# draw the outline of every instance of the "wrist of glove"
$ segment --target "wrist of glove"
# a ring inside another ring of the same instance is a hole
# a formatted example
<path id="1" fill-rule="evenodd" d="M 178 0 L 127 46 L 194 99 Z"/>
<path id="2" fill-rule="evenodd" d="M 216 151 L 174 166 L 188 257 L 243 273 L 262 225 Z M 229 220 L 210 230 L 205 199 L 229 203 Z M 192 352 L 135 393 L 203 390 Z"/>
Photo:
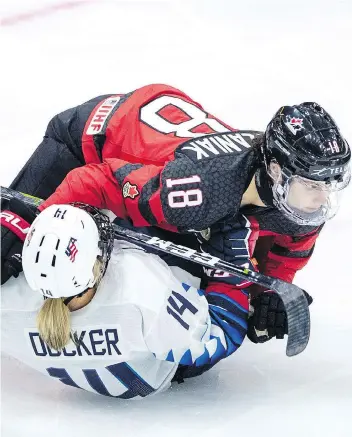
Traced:
<path id="1" fill-rule="evenodd" d="M 1 210 L 1 286 L 8 281 L 12 276 L 17 277 L 22 270 L 22 250 L 24 241 L 31 224 L 36 217 L 37 209 L 33 207 L 30 207 L 17 199 L 11 199 L 6 205 L 2 205 L 2 208 L 6 206 L 6 210 Z"/>
<path id="2" fill-rule="evenodd" d="M 252 314 L 249 318 L 248 323 L 247 337 L 254 343 L 263 343 L 275 337 L 277 339 L 283 339 L 284 335 L 288 333 L 287 315 L 281 297 L 276 293 L 271 291 L 267 291 L 259 294 L 251 300 L 250 304 L 253 310 Z M 313 302 L 313 298 L 305 291 L 303 290 L 309 306 Z"/>

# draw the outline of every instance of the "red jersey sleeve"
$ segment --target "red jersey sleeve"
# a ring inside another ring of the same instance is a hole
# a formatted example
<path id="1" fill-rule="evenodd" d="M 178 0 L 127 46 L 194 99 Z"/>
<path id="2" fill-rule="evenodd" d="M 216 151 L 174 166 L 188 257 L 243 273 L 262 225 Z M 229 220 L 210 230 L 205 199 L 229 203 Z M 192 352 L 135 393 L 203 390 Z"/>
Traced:
<path id="1" fill-rule="evenodd" d="M 284 280 L 288 282 L 292 282 L 297 271 L 303 268 L 308 262 L 313 252 L 316 240 L 318 237 L 321 227 L 306 235 L 295 237 L 283 235 L 279 235 L 275 236 L 272 247 L 267 254 L 266 259 L 262 263 L 262 273 Z"/>
<path id="2" fill-rule="evenodd" d="M 163 167 L 154 165 L 131 164 L 121 159 L 108 159 L 100 164 L 91 164 L 77 168 L 71 171 L 53 194 L 39 207 L 42 210 L 53 204 L 60 204 L 80 201 L 99 208 L 105 208 L 110 210 L 119 217 L 124 219 L 130 218 L 136 227 L 161 224 L 165 221 L 160 202 L 153 203 L 153 196 L 149 196 L 148 186 L 153 182 L 157 184 Z M 147 185 L 143 195 L 141 193 L 145 185 Z"/>

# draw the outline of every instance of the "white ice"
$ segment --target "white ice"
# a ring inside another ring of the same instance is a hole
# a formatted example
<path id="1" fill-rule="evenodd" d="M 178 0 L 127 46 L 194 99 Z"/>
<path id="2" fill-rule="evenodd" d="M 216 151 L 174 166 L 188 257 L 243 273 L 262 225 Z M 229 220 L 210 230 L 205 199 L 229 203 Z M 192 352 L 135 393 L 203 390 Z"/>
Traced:
<path id="1" fill-rule="evenodd" d="M 9 184 L 40 141 L 49 120 L 55 114 L 99 94 L 126 92 L 148 83 L 168 83 L 182 89 L 211 112 L 234 127 L 262 129 L 280 105 L 317 100 L 332 113 L 346 137 L 352 142 L 351 111 L 352 89 L 351 49 L 352 43 L 352 4 L 350 0 L 285 0 L 119 1 L 2 0 L 0 8 L 2 18 L 0 140 L 1 153 L 0 168 L 2 185 Z M 202 376 L 174 386 L 167 393 L 140 401 L 123 401 L 96 395 L 69 387 L 38 373 L 7 356 L 2 357 L 1 420 L 3 437 L 52 437 L 181 436 L 201 436 L 308 437 L 318 436 L 352 437 L 352 309 L 351 272 L 349 248 L 352 242 L 352 189 L 348 189 L 339 215 L 323 230 L 311 262 L 296 278 L 296 283 L 309 291 L 315 299 L 311 308 L 312 328 L 310 343 L 305 352 L 295 358 L 286 358 L 284 341 L 272 341 L 263 345 L 254 345 L 247 341 L 238 352 Z M 58 4 L 66 7 L 47 9 Z M 82 3 L 73 9 L 72 3 Z"/>

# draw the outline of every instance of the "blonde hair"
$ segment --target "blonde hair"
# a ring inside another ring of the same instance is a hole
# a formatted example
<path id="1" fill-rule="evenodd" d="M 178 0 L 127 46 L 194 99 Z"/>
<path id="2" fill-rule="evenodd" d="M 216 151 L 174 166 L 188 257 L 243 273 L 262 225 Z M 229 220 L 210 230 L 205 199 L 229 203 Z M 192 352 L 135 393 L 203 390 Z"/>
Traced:
<path id="1" fill-rule="evenodd" d="M 50 298 L 45 300 L 37 315 L 37 327 L 41 338 L 49 347 L 55 350 L 61 350 L 69 343 L 71 335 L 70 310 L 64 303 L 65 298 L 56 298 L 54 299 Z"/>
<path id="2" fill-rule="evenodd" d="M 69 342 L 72 337 L 71 333 L 70 312 L 69 308 L 64 302 L 66 298 L 47 298 L 41 307 L 37 315 L 37 329 L 42 340 L 51 348 L 58 351 L 63 349 Z M 102 273 L 102 262 L 97 258 L 93 268 L 94 275 L 97 279 L 93 289 L 96 290 L 100 281 Z"/>

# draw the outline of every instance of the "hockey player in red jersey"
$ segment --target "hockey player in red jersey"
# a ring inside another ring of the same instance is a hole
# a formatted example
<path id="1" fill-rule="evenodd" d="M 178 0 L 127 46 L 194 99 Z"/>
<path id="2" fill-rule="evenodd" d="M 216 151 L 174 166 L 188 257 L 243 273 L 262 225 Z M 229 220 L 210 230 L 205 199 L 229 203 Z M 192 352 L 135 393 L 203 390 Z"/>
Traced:
<path id="1" fill-rule="evenodd" d="M 261 272 L 292 282 L 295 272 L 305 266 L 313 251 L 315 241 L 323 224 L 336 213 L 339 194 L 349 183 L 350 150 L 331 116 L 316 103 L 305 103 L 294 106 L 284 106 L 274 115 L 265 132 L 237 130 L 206 112 L 201 106 L 181 91 L 166 85 L 149 85 L 128 94 L 101 96 L 57 116 L 51 121 L 44 142 L 10 187 L 46 198 L 50 195 L 67 172 L 73 167 L 56 191 L 47 199 L 42 208 L 52 204 L 79 201 L 101 208 L 108 208 L 119 217 L 138 227 L 156 226 L 174 232 L 204 231 L 199 236 L 203 249 L 235 263 L 256 269 L 255 257 Z M 220 272 L 207 272 L 207 290 L 215 289 L 220 293 L 230 296 L 234 287 L 243 289 L 249 285 L 233 277 L 226 277 Z M 270 301 L 277 297 L 266 294 L 253 301 L 254 306 L 276 306 Z M 270 336 L 259 338 L 252 336 L 252 341 L 264 341 L 272 336 L 283 337 L 282 331 L 273 329 Z M 7 264 L 11 254 L 5 256 Z M 48 148 L 55 152 L 46 154 Z"/>

